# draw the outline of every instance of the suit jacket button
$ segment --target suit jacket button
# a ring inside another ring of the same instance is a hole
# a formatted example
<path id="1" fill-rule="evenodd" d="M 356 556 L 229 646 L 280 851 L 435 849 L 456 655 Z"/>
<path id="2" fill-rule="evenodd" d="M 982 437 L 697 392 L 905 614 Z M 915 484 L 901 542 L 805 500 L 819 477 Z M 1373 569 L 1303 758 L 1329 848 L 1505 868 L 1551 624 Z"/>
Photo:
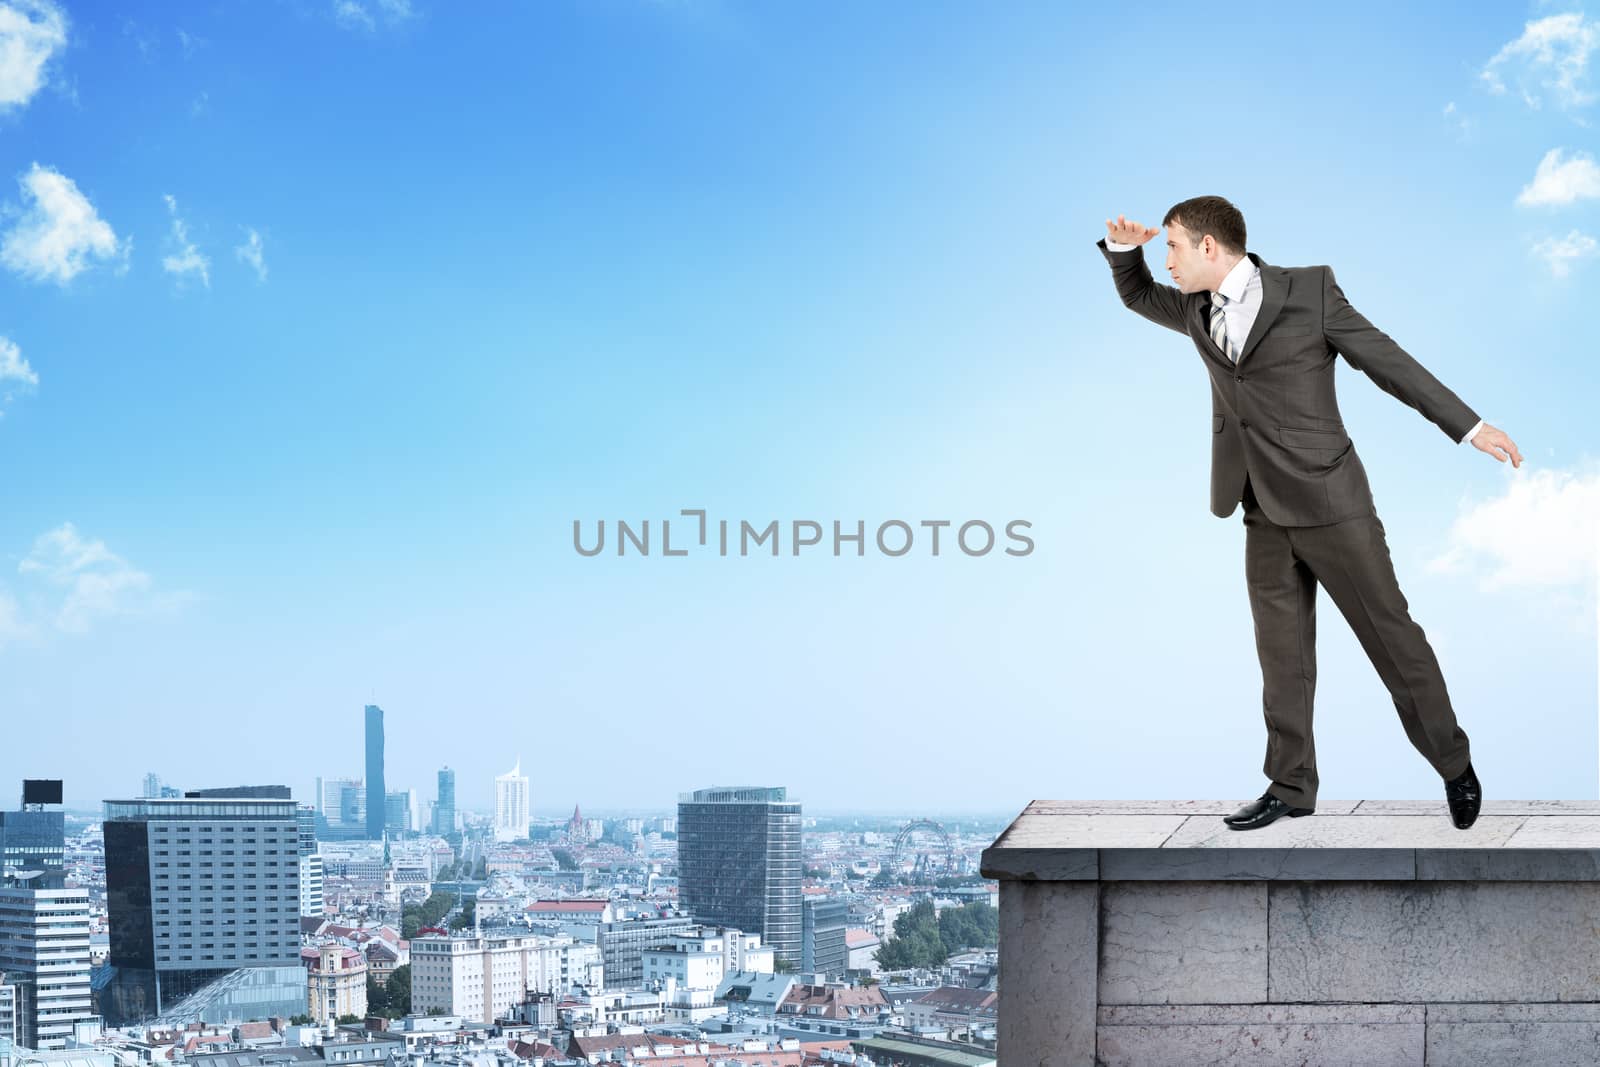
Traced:
<path id="1" fill-rule="evenodd" d="M 1241 375 L 1235 375 L 1235 381 L 1241 383 L 1246 379 Z"/>
<path id="2" fill-rule="evenodd" d="M 1240 427 L 1243 429 L 1248 429 L 1250 425 L 1248 420 L 1240 419 Z"/>

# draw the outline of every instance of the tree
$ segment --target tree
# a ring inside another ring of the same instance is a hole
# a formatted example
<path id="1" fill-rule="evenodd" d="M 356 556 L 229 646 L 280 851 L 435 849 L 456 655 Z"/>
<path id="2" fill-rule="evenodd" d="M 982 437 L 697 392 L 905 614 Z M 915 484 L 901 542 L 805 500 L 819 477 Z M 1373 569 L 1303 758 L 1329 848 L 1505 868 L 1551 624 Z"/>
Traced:
<path id="1" fill-rule="evenodd" d="M 998 948 L 998 911 L 986 902 L 975 902 L 957 908 L 947 909 L 939 915 L 938 926 L 941 941 L 953 949 L 966 948 Z"/>
<path id="2" fill-rule="evenodd" d="M 289 1021 L 290 1025 L 311 1025 L 314 1021 L 309 1014 L 301 1013 L 292 1016 Z"/>
<path id="3" fill-rule="evenodd" d="M 367 1009 L 369 1014 L 384 1017 L 389 1017 L 389 998 L 387 985 L 369 973 L 367 981 Z"/>
<path id="4" fill-rule="evenodd" d="M 337 1016 L 336 1023 L 340 1025 L 358 1024 L 363 1021 L 361 1017 L 348 1013 Z"/>
<path id="5" fill-rule="evenodd" d="M 469 928 L 475 925 L 475 908 L 476 902 L 475 898 L 467 898 L 463 905 L 461 913 L 450 921 L 450 930 L 457 930 Z"/>
<path id="6" fill-rule="evenodd" d="M 390 1018 L 401 1018 L 412 1013 L 412 986 L 410 966 L 406 964 L 395 968 L 386 984 L 386 991 Z"/>
<path id="7" fill-rule="evenodd" d="M 923 899 L 896 919 L 894 925 L 894 937 L 879 948 L 876 957 L 880 967 L 890 970 L 917 968 L 933 969 L 943 965 L 950 953 L 940 934 L 940 926 L 931 900 Z"/>
<path id="8" fill-rule="evenodd" d="M 417 932 L 421 927 L 436 926 L 455 904 L 456 897 L 452 892 L 435 890 L 421 905 L 406 905 L 402 910 L 402 920 L 401 929 L 402 937 L 409 939 L 416 936 Z"/>
<path id="9" fill-rule="evenodd" d="M 472 880 L 483 881 L 487 880 L 488 876 L 486 861 L 486 857 L 480 857 L 473 871 Z"/>
<path id="10" fill-rule="evenodd" d="M 570 850 L 563 848 L 552 849 L 552 856 L 556 861 L 560 870 L 569 871 L 578 870 L 578 862 Z"/>

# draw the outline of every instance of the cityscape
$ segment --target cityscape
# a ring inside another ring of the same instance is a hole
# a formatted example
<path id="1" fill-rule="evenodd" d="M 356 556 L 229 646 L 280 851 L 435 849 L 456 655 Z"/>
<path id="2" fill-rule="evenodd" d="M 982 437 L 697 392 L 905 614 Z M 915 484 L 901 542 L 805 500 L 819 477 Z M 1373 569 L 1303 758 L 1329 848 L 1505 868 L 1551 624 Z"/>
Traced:
<path id="1" fill-rule="evenodd" d="M 371 703 L 361 709 L 362 773 L 319 776 L 309 797 L 280 784 L 230 783 L 214 765 L 194 787 L 149 771 L 135 788 L 108 791 L 98 814 L 67 810 L 62 779 L 24 779 L 16 810 L 0 810 L 0 1067 L 54 1062 L 114 1067 L 173 1061 L 213 1067 L 265 1067 L 269 1064 L 577 1064 L 635 1062 L 670 1067 L 803 1067 L 820 1064 L 980 1067 L 996 1063 L 999 885 L 978 874 L 978 856 L 1004 828 L 1002 820 L 810 815 L 784 784 L 696 783 L 649 815 L 594 817 L 575 802 L 569 816 L 534 817 L 532 784 L 518 757 L 493 780 L 492 810 L 459 804 L 457 771 L 442 764 L 425 791 L 386 776 L 385 711 Z"/>

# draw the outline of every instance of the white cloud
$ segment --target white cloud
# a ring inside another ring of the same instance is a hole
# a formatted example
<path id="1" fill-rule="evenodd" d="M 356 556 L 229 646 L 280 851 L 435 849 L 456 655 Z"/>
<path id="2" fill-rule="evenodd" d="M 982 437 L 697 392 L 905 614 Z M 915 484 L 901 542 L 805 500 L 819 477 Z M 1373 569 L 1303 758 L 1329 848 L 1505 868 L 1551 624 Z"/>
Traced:
<path id="1" fill-rule="evenodd" d="M 1586 153 L 1574 152 L 1570 158 L 1566 157 L 1564 149 L 1556 148 L 1548 151 L 1537 166 L 1534 178 L 1518 195 L 1516 203 L 1530 206 L 1568 204 L 1580 199 L 1600 197 L 1600 166 Z"/>
<path id="2" fill-rule="evenodd" d="M 67 21 L 61 10 L 48 0 L 12 0 L 0 4 L 0 112 L 24 105 L 47 83 L 46 67 L 53 55 L 65 46 L 67 39 Z"/>
<path id="3" fill-rule="evenodd" d="M 235 247 L 235 252 L 238 258 L 253 268 L 257 275 L 259 281 L 265 282 L 268 271 L 264 259 L 263 241 L 258 231 L 253 228 L 247 228 L 247 239 L 245 243 Z"/>
<path id="4" fill-rule="evenodd" d="M 120 617 L 148 617 L 173 613 L 198 598 L 184 591 L 157 590 L 151 576 L 111 550 L 102 541 L 85 536 L 69 521 L 36 537 L 28 554 L 17 564 L 15 586 L 8 588 L 0 582 L 0 649 L 15 641 L 44 639 L 55 633 L 82 635 L 102 621 Z"/>
<path id="5" fill-rule="evenodd" d="M 336 0 L 334 7 L 334 17 L 341 25 L 351 28 L 361 28 L 369 30 L 375 28 L 375 23 L 371 15 L 362 4 L 352 0 Z"/>
<path id="6" fill-rule="evenodd" d="M 0 382 L 15 381 L 34 386 L 38 385 L 38 377 L 26 360 L 22 358 L 18 346 L 7 338 L 0 336 Z"/>
<path id="7" fill-rule="evenodd" d="M 1450 530 L 1445 550 L 1427 565 L 1430 571 L 1449 573 L 1476 572 L 1483 590 L 1520 589 L 1540 592 L 1574 586 L 1589 588 L 1595 580 L 1600 546 L 1600 472 L 1600 468 L 1582 472 L 1550 470 L 1511 472 L 1507 489 L 1497 498 L 1464 506 Z"/>
<path id="8" fill-rule="evenodd" d="M 151 583 L 150 576 L 110 551 L 102 541 L 83 538 L 72 523 L 68 522 L 37 537 L 31 552 L 18 566 L 19 575 L 38 578 L 58 590 L 62 598 L 51 614 L 56 627 L 66 632 L 83 633 L 98 619 L 140 612 L 150 605 L 147 596 Z"/>
<path id="9" fill-rule="evenodd" d="M 192 34 L 181 28 L 176 28 L 175 33 L 179 40 L 184 59 L 190 58 L 202 47 L 209 44 L 208 40 Z"/>
<path id="10" fill-rule="evenodd" d="M 0 241 L 0 264 L 32 280 L 52 280 L 64 285 L 89 266 L 92 259 L 111 260 L 127 254 L 109 224 L 99 217 L 95 209 L 72 180 L 54 170 L 34 163 L 29 171 L 18 179 L 27 206 L 19 212 L 21 218 Z"/>
<path id="11" fill-rule="evenodd" d="M 1594 256 L 1600 247 L 1595 239 L 1575 229 L 1563 238 L 1545 238 L 1532 246 L 1531 252 L 1543 260 L 1554 277 L 1561 278 L 1569 276 L 1575 260 Z"/>
<path id="12" fill-rule="evenodd" d="M 209 288 L 209 273 L 210 261 L 189 239 L 185 223 L 178 214 L 175 198 L 165 194 L 164 198 L 173 221 L 168 244 L 176 250 L 163 258 L 162 263 L 165 270 L 178 278 L 180 285 L 189 275 L 198 275 L 203 285 Z"/>
<path id="13" fill-rule="evenodd" d="M 1499 94 L 1507 92 L 1505 76 L 1509 75 L 1516 81 L 1519 94 L 1530 107 L 1539 108 L 1541 99 L 1528 84 L 1553 92 L 1559 104 L 1565 107 L 1582 107 L 1594 101 L 1595 95 L 1584 90 L 1589 56 L 1600 47 L 1600 24 L 1576 11 L 1526 22 L 1522 36 L 1502 47 L 1487 63 L 1480 76 L 1492 92 Z"/>
<path id="14" fill-rule="evenodd" d="M 374 31 L 380 21 L 389 26 L 395 25 L 414 17 L 415 12 L 409 0 L 334 0 L 333 13 L 335 20 L 346 28 Z"/>

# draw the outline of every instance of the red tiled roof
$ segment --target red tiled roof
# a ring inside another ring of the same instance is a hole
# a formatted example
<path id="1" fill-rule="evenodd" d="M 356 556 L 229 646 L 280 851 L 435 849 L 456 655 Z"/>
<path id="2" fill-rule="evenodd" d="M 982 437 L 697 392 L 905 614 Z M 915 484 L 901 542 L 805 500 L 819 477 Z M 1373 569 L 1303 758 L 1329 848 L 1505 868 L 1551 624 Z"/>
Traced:
<path id="1" fill-rule="evenodd" d="M 582 899 L 571 900 L 541 900 L 529 905 L 526 911 L 553 911 L 560 912 L 565 911 L 586 913 L 603 911 L 610 904 L 610 900 Z"/>

